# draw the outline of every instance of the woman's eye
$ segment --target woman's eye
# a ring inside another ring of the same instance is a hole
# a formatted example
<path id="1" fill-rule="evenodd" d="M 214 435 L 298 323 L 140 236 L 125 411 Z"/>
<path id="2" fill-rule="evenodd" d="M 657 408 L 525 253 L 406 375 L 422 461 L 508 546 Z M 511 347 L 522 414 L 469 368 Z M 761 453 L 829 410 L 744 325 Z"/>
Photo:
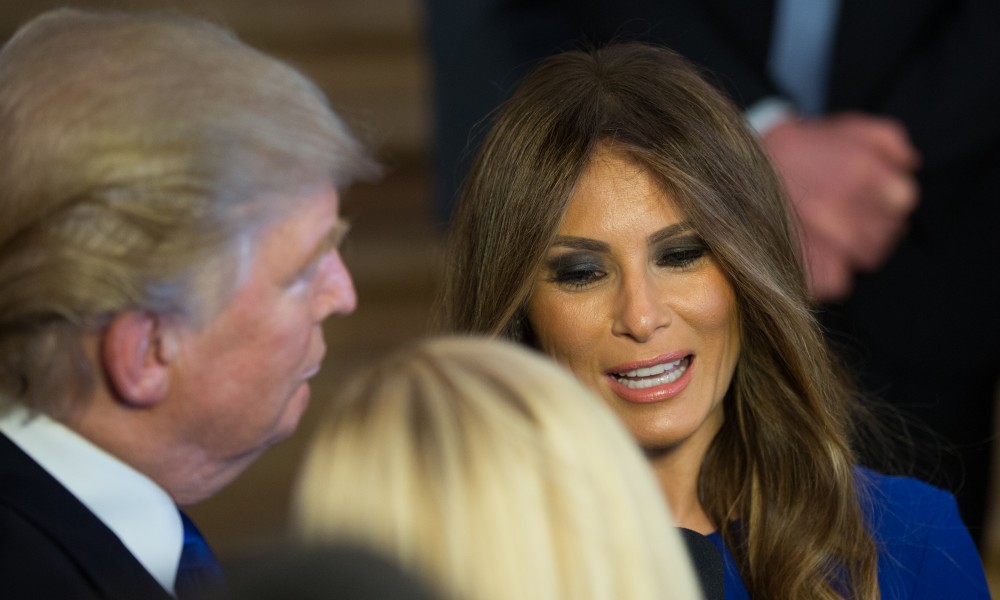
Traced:
<path id="1" fill-rule="evenodd" d="M 556 282 L 577 287 L 581 287 L 598 280 L 606 274 L 598 269 L 576 269 L 563 272 L 557 273 L 554 278 Z"/>
<path id="2" fill-rule="evenodd" d="M 558 285 L 564 286 L 573 289 L 584 287 L 603 278 L 606 274 L 601 264 L 590 260 L 584 261 L 574 260 L 556 259 L 549 264 L 550 280 Z"/>
<path id="3" fill-rule="evenodd" d="M 707 254 L 707 249 L 702 245 L 689 245 L 691 246 L 674 247 L 663 250 L 660 254 L 657 260 L 657 265 L 664 267 L 681 268 L 689 267 Z"/>

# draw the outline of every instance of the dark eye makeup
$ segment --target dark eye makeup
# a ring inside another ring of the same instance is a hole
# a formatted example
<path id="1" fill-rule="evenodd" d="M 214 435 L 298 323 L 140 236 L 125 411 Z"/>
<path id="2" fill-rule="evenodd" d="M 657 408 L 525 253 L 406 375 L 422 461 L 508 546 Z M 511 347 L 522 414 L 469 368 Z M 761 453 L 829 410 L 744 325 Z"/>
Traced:
<path id="1" fill-rule="evenodd" d="M 572 252 L 552 257 L 547 261 L 546 265 L 549 275 L 549 280 L 559 285 L 571 288 L 581 288 L 606 276 L 606 271 L 600 259 L 588 253 Z"/>
<path id="2" fill-rule="evenodd" d="M 547 280 L 561 287 L 571 290 L 582 289 L 605 278 L 608 274 L 608 269 L 601 254 L 588 250 L 577 249 L 560 253 L 547 259 L 545 265 Z M 691 231 L 653 242 L 652 257 L 657 267 L 679 271 L 683 271 L 696 268 L 699 262 L 709 255 L 710 251 L 700 236 Z"/>
<path id="3" fill-rule="evenodd" d="M 708 255 L 709 251 L 703 240 L 698 235 L 686 235 L 679 238 L 675 238 L 661 244 L 656 253 L 656 265 L 663 267 L 685 269 L 694 266 L 699 260 Z"/>

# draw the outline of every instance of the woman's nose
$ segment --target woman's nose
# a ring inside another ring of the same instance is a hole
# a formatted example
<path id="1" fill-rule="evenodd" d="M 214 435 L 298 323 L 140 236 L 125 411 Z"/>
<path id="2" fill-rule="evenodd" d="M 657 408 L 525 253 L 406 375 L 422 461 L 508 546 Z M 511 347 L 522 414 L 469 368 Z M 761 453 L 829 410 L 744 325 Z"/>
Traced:
<path id="1" fill-rule="evenodd" d="M 662 292 L 648 274 L 623 280 L 621 289 L 618 294 L 617 303 L 613 325 L 613 334 L 630 337 L 639 342 L 647 342 L 659 328 L 670 326 L 671 312 Z"/>

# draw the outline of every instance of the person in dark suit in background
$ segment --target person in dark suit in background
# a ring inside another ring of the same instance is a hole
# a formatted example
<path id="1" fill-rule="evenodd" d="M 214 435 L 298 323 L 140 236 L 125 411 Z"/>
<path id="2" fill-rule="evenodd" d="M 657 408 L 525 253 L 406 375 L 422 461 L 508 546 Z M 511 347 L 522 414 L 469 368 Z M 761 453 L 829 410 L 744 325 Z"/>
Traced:
<path id="1" fill-rule="evenodd" d="M 915 474 L 956 491 L 963 517 L 979 542 L 986 512 L 995 390 L 1000 373 L 1000 280 L 988 268 L 1000 258 L 1000 238 L 992 232 L 1000 222 L 1000 81 L 1000 4 L 992 0 L 905 0 L 813 2 L 761 0 L 481 1 L 460 4 L 428 0 L 428 35 L 433 65 L 436 160 L 442 221 L 449 217 L 456 189 L 493 111 L 533 62 L 558 50 L 628 38 L 663 43 L 690 58 L 743 109 L 779 169 L 797 213 L 811 294 L 820 306 L 825 327 L 864 389 L 903 410 L 912 425 L 908 432 Z"/>
<path id="2" fill-rule="evenodd" d="M 219 581 L 218 566 L 204 541 L 177 507 L 202 501 L 230 482 L 270 446 L 292 433 L 309 401 L 309 379 L 317 373 L 325 352 L 321 323 L 329 315 L 351 313 L 357 298 L 336 244 L 346 229 L 339 216 L 339 191 L 355 178 L 376 174 L 377 165 L 331 110 L 321 91 L 297 71 L 244 45 L 225 29 L 181 16 L 85 12 L 65 9 L 43 14 L 22 27 L 0 52 L 0 354 L 0 594 L 5 598 L 189 598 Z"/>

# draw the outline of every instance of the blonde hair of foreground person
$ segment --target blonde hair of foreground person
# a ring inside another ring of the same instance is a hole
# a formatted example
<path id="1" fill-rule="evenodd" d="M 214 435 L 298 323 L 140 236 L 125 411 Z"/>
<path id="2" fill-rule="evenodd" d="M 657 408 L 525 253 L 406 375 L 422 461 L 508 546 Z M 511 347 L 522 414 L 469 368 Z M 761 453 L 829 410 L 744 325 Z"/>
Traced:
<path id="1" fill-rule="evenodd" d="M 294 520 L 298 536 L 309 542 L 348 540 L 361 542 L 394 557 L 450 599 L 641 599 L 702 598 L 691 563 L 649 466 L 634 441 L 606 406 L 568 372 L 531 349 L 498 340 L 447 337 L 427 340 L 397 352 L 361 375 L 331 404 L 310 447 L 297 485 Z"/>

